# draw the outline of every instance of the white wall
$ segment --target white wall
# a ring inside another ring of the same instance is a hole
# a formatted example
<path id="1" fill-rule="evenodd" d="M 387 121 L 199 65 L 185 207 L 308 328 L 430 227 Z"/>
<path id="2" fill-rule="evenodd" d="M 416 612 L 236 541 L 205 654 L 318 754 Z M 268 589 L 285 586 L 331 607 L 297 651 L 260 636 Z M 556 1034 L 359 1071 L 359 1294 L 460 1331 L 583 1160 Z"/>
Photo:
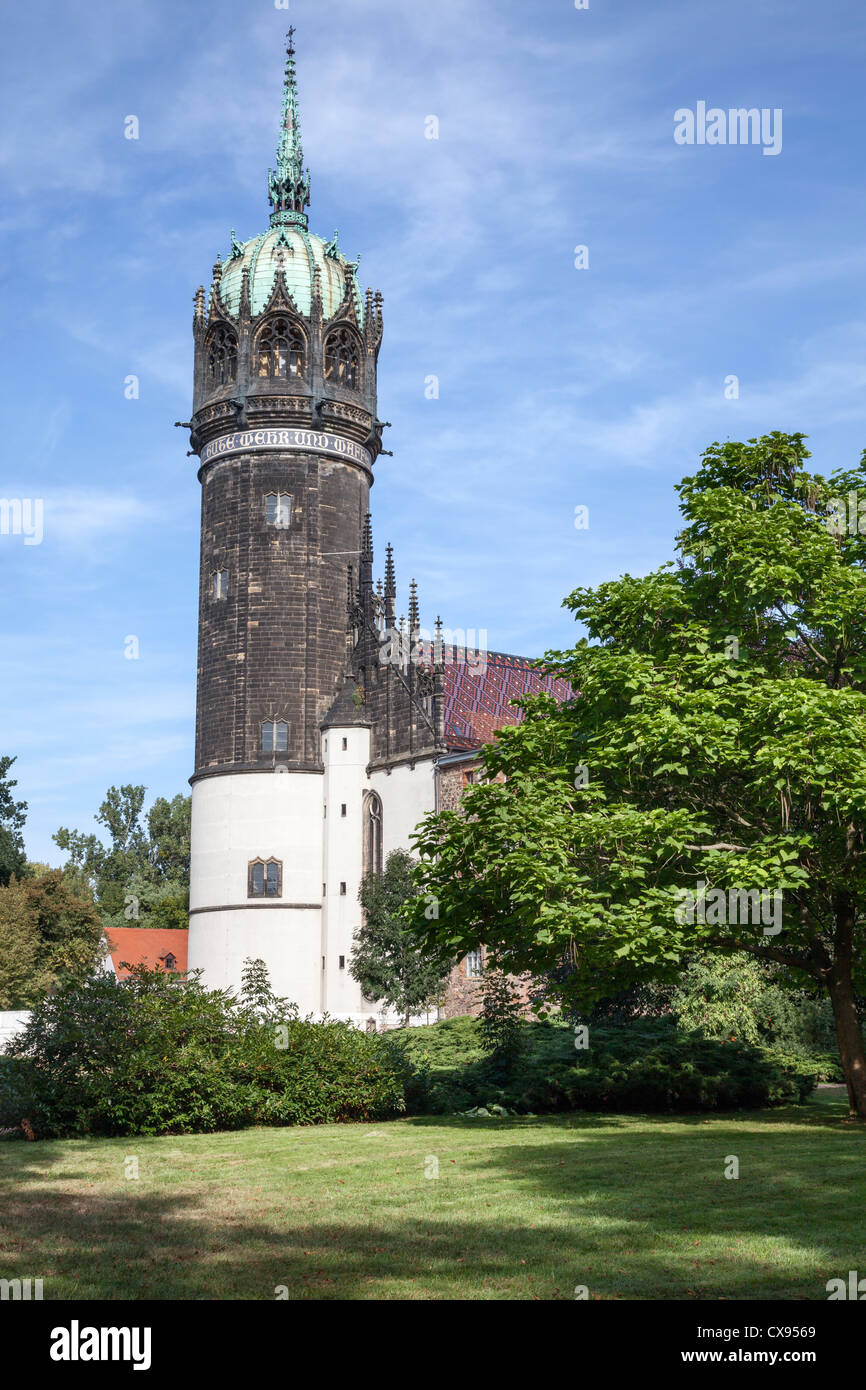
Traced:
<path id="1" fill-rule="evenodd" d="M 4 1048 L 6 1043 L 24 1029 L 29 1021 L 31 1014 L 30 1010 L 18 1010 L 16 1011 L 0 1011 L 0 1049 Z"/>
<path id="2" fill-rule="evenodd" d="M 369 784 L 379 795 L 383 806 L 383 857 L 398 847 L 411 851 L 411 838 L 418 824 L 435 806 L 434 764 L 432 758 L 417 761 L 413 770 L 407 765 L 401 765 L 388 772 L 377 770 L 372 773 Z"/>
<path id="3" fill-rule="evenodd" d="M 363 1001 L 360 987 L 348 973 L 354 934 L 362 922 L 358 894 L 362 873 L 364 792 L 377 790 L 383 806 L 383 856 L 398 848 L 411 849 L 411 837 L 419 821 L 435 806 L 433 759 L 366 775 L 371 746 L 368 728 L 329 728 L 322 736 L 323 775 L 296 773 L 240 773 L 203 778 L 192 785 L 192 810 L 189 969 L 202 969 L 206 987 L 239 989 L 244 959 L 260 957 L 267 962 L 273 990 L 297 1003 L 301 1014 L 324 1012 L 361 1022 L 380 1009 Z M 247 899 L 248 865 L 252 859 L 272 857 L 283 862 L 282 896 L 278 899 Z"/>
<path id="4" fill-rule="evenodd" d="M 273 772 L 232 774 L 201 779 L 192 786 L 192 806 L 189 969 L 204 969 L 203 982 L 210 988 L 239 988 L 244 958 L 262 957 L 268 964 L 273 989 L 298 1004 L 302 1015 L 322 1009 L 321 968 L 323 854 L 322 803 L 323 779 L 319 774 Z M 283 863 L 281 898 L 247 899 L 248 865 L 252 859 L 274 857 Z"/>
<path id="5" fill-rule="evenodd" d="M 361 923 L 361 910 L 358 895 L 362 875 L 364 791 L 368 787 L 366 768 L 370 753 L 370 730 L 363 727 L 331 727 L 322 736 L 322 755 L 325 766 L 324 791 L 327 813 L 324 819 L 324 880 L 328 887 L 323 904 L 323 1008 L 333 1016 L 368 1016 L 374 1009 L 362 1002 L 361 988 L 349 973 L 354 935 Z M 346 884 L 345 896 L 340 893 L 341 882 Z M 346 808 L 346 817 L 340 815 L 343 804 Z M 344 958 L 344 968 L 340 969 L 340 956 Z"/>

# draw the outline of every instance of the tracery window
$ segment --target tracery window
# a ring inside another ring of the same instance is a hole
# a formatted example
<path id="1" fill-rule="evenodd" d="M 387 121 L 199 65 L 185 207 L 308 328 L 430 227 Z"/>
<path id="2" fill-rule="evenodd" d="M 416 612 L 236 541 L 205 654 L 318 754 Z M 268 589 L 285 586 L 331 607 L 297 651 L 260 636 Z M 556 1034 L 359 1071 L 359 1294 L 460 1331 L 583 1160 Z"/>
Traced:
<path id="1" fill-rule="evenodd" d="M 286 377 L 303 375 L 305 366 L 305 339 L 303 333 L 296 323 L 286 317 L 278 317 L 265 324 L 258 336 L 255 355 L 256 372 L 259 377 Z"/>
<path id="2" fill-rule="evenodd" d="M 274 859 L 264 860 L 258 859 L 251 862 L 248 867 L 248 897 L 281 897 L 282 863 Z"/>
<path id="3" fill-rule="evenodd" d="M 324 379 L 334 384 L 357 390 L 360 374 L 360 360 L 356 337 L 348 328 L 342 328 L 331 333 L 326 341 L 324 351 Z"/>
<path id="4" fill-rule="evenodd" d="M 237 373 L 237 340 L 235 334 L 228 328 L 218 327 L 211 336 L 209 342 L 207 360 L 208 377 L 210 385 L 219 386 L 234 380 Z"/>
<path id="5" fill-rule="evenodd" d="M 282 529 L 287 529 L 291 526 L 292 514 L 292 500 L 290 494 L 270 493 L 265 496 L 266 518 L 267 524 Z"/>
<path id="6" fill-rule="evenodd" d="M 274 721 L 270 720 L 264 722 L 262 726 L 262 752 L 285 752 L 288 748 L 288 723 L 284 721 Z"/>
<path id="7" fill-rule="evenodd" d="M 365 873 L 375 872 L 380 875 L 383 870 L 382 837 L 383 824 L 381 800 L 377 793 L 371 792 L 366 797 L 364 809 L 364 830 L 363 857 Z"/>

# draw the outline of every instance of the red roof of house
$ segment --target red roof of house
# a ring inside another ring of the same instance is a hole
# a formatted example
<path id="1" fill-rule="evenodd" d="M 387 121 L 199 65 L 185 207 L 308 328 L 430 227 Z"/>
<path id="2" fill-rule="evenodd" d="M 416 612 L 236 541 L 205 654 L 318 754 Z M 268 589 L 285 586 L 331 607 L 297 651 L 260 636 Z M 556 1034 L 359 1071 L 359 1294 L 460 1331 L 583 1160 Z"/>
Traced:
<path id="1" fill-rule="evenodd" d="M 569 682 L 540 672 L 530 659 L 496 652 L 474 653 L 445 647 L 444 701 L 445 735 L 447 746 L 454 750 L 471 749 L 493 741 L 494 732 L 502 726 L 522 722 L 523 712 L 510 704 L 511 700 L 527 695 L 546 693 L 561 701 L 571 698 L 574 693 Z"/>
<path id="2" fill-rule="evenodd" d="M 157 967 L 185 972 L 187 968 L 188 931 L 181 929 L 151 929 L 139 927 L 113 928 L 106 933 L 111 957 L 117 978 L 126 978 L 130 970 L 121 967 L 121 961 L 132 965 L 145 965 L 151 969 Z M 167 957 L 174 957 L 174 965 L 167 964 Z"/>

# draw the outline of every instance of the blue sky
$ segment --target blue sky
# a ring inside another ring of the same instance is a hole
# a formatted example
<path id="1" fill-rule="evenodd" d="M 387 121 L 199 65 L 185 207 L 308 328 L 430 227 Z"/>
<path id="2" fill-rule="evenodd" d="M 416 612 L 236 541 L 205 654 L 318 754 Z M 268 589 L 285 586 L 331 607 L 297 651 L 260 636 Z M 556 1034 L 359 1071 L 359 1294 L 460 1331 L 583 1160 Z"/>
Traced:
<path id="1" fill-rule="evenodd" d="M 574 587 L 652 568 L 670 556 L 678 517 L 672 487 L 710 442 L 778 429 L 807 432 L 818 471 L 854 464 L 866 442 L 866 279 L 863 67 L 866 13 L 860 0 L 592 1 L 581 11 L 569 0 L 291 0 L 288 10 L 262 0 L 87 0 L 87 4 L 48 2 L 7 15 L 0 81 L 0 212 L 4 426 L 0 497 L 45 499 L 43 543 L 0 534 L 0 752 L 17 755 L 18 793 L 30 803 L 26 842 L 32 858 L 61 861 L 50 835 L 62 824 L 87 828 L 108 784 L 145 782 L 152 797 L 186 790 L 193 759 L 199 490 L 185 432 L 171 427 L 190 413 L 192 293 L 230 248 L 230 228 L 245 240 L 267 227 L 266 172 L 276 149 L 285 27 L 295 23 L 304 148 L 312 176 L 311 228 L 362 258 L 359 279 L 385 295 L 385 340 L 380 361 L 380 416 L 393 422 L 372 494 L 378 571 L 390 538 L 402 589 L 416 576 L 425 620 L 487 631 L 489 648 L 532 655 L 569 642 L 575 627 L 560 602 Z M 782 153 L 767 157 L 758 146 L 679 146 L 673 139 L 675 110 L 707 106 L 782 108 Z M 124 139 L 126 116 L 139 117 L 140 139 Z M 589 506 L 589 530 L 574 529 L 577 505 Z M 589 269 L 575 269 L 575 246 L 589 247 Z M 439 376 L 440 398 L 425 399 L 425 378 Z M 137 401 L 123 395 L 130 373 L 141 379 Z M 727 376 L 739 377 L 739 400 L 725 399 Z M 124 659 L 127 637 L 139 638 L 139 660 Z M 439 140 L 425 139 L 427 116 L 439 118 Z"/>

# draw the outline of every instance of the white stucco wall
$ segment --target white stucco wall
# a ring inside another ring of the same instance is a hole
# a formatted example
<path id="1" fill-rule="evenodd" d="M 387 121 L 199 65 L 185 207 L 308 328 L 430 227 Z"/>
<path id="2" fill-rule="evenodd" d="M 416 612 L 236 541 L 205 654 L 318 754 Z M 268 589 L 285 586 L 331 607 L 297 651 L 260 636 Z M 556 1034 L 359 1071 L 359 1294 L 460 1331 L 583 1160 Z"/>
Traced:
<path id="1" fill-rule="evenodd" d="M 363 1024 L 367 1017 L 381 1015 L 381 1007 L 367 1002 L 349 972 L 354 936 L 362 920 L 358 895 L 363 867 L 363 820 L 365 791 L 376 790 L 383 807 L 383 857 L 396 848 L 411 849 L 411 837 L 419 821 L 435 807 L 434 767 L 432 758 L 367 775 L 371 733 L 366 727 L 329 728 L 322 736 L 323 775 L 300 773 L 241 773 L 203 778 L 192 785 L 192 807 L 189 969 L 202 969 L 207 987 L 239 989 L 245 958 L 265 959 L 274 990 L 297 1004 L 302 1015 L 327 1013 Z M 281 898 L 250 900 L 246 895 L 249 861 L 274 857 L 283 863 Z"/>
<path id="2" fill-rule="evenodd" d="M 237 773 L 202 779 L 192 785 L 192 809 L 189 969 L 203 969 L 206 986 L 238 989 L 245 958 L 261 957 L 267 962 L 273 989 L 296 1003 L 303 1014 L 322 1010 L 321 968 L 323 853 L 322 806 L 323 778 L 313 773 Z M 272 857 L 282 862 L 282 896 L 277 899 L 247 899 L 248 867 L 251 859 Z"/>
<path id="3" fill-rule="evenodd" d="M 23 1030 L 29 1021 L 31 1014 L 29 1010 L 12 1010 L 10 1011 L 0 1011 L 0 1051 L 4 1048 L 7 1042 Z"/>
<path id="4" fill-rule="evenodd" d="M 411 839 L 418 824 L 435 806 L 434 762 L 431 758 L 417 761 L 412 769 L 408 764 L 398 766 L 390 771 L 376 770 L 371 775 L 369 784 L 380 796 L 383 806 L 383 853 L 385 857 L 394 849 L 401 848 L 411 851 Z"/>
<path id="5" fill-rule="evenodd" d="M 363 1001 L 361 989 L 351 976 L 349 970 L 354 935 L 361 923 L 361 909 L 358 896 L 362 873 L 364 792 L 368 785 L 366 771 L 370 750 L 370 730 L 362 727 L 331 727 L 323 734 L 322 753 L 325 766 L 324 791 L 327 813 L 324 817 L 324 880 L 328 887 L 323 903 L 323 1008 L 336 1017 L 368 1015 L 375 1010 Z M 344 882 L 346 887 L 345 895 L 339 890 Z M 345 964 L 340 970 L 340 956 Z"/>

